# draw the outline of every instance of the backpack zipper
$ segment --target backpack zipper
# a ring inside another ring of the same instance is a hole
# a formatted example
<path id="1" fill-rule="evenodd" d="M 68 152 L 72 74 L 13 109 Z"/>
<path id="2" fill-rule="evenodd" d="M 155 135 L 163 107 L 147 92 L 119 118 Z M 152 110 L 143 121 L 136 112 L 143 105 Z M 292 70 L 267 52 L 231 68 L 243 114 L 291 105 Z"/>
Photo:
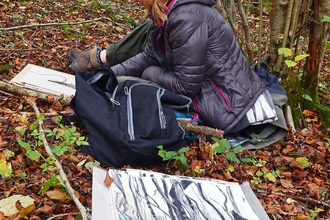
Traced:
<path id="1" fill-rule="evenodd" d="M 131 94 L 132 88 L 133 88 L 138 85 L 146 85 L 151 86 L 150 84 L 144 83 L 138 83 L 133 85 L 129 88 L 124 86 L 124 91 L 126 96 L 127 94 L 127 107 L 128 129 L 128 133 L 130 137 L 131 140 L 135 140 L 134 128 L 133 119 L 132 101 Z M 163 111 L 161 103 L 161 98 L 165 91 L 163 88 L 158 89 L 156 96 L 157 98 L 158 113 L 159 117 L 160 127 L 162 129 L 166 129 L 166 118 Z"/>
<path id="2" fill-rule="evenodd" d="M 110 97 L 108 93 L 107 95 L 112 103 L 119 106 L 120 104 L 121 103 L 114 99 L 114 98 L 116 94 L 118 86 L 117 86 L 113 92 L 111 96 Z"/>
<path id="3" fill-rule="evenodd" d="M 157 98 L 158 108 L 160 124 L 161 129 L 166 129 L 166 118 L 163 111 L 161 103 L 161 98 L 163 95 L 165 91 L 164 89 L 160 88 L 159 87 L 157 94 Z"/>

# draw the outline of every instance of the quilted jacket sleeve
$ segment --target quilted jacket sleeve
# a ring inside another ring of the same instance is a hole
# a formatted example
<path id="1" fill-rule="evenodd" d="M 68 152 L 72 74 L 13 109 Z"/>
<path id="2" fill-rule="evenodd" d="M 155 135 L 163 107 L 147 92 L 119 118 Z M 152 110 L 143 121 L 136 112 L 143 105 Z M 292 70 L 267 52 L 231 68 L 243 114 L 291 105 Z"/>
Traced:
<path id="1" fill-rule="evenodd" d="M 152 81 L 167 89 L 177 93 L 192 97 L 196 96 L 202 87 L 204 76 L 208 39 L 208 28 L 207 23 L 202 20 L 199 16 L 186 13 L 182 13 L 173 16 L 169 22 L 165 26 L 165 52 L 167 61 L 170 62 L 173 67 L 173 71 L 168 71 L 160 67 L 152 66 L 146 69 L 143 73 L 142 78 Z"/>

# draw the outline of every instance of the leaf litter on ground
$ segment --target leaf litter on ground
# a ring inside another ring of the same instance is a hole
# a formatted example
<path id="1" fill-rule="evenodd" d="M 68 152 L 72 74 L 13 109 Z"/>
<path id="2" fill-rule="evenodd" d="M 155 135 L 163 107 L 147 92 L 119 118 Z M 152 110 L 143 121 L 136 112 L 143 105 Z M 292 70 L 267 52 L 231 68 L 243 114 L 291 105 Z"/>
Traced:
<path id="1" fill-rule="evenodd" d="M 300 119 L 305 121 L 308 127 L 300 127 L 297 133 L 290 132 L 282 141 L 259 150 L 242 150 L 235 154 L 239 162 L 232 160 L 222 153 L 214 154 L 210 143 L 201 139 L 188 143 L 189 150 L 184 153 L 187 159 L 186 167 L 182 165 L 178 159 L 160 166 L 152 167 L 133 167 L 176 175 L 212 178 L 228 181 L 241 182 L 248 181 L 262 205 L 271 219 L 330 219 L 330 213 L 330 132 L 321 128 L 319 117 L 311 111 L 306 110 Z M 10 1 L 4 6 L 0 3 L 1 28 L 7 28 L 34 24 L 35 26 L 7 31 L 0 31 L 1 46 L 0 51 L 1 80 L 8 81 L 12 78 L 29 63 L 73 74 L 69 67 L 66 52 L 72 48 L 86 49 L 98 44 L 104 48 L 126 35 L 135 24 L 143 19 L 144 13 L 139 7 L 124 1 L 62 1 L 41 1 L 28 3 L 23 1 Z M 26 219 L 46 219 L 57 215 L 59 219 L 71 219 L 80 212 L 71 198 L 67 196 L 56 170 L 51 164 L 44 149 L 38 146 L 36 135 L 29 129 L 36 119 L 33 109 L 26 98 L 0 92 L 0 202 L 16 195 L 29 197 L 34 200 L 34 207 L 28 206 L 22 201 L 15 205 L 16 213 L 9 215 L 0 210 L 0 219 L 8 220 L 20 217 Z M 80 202 L 89 209 L 92 205 L 91 193 L 92 187 L 91 167 L 98 163 L 89 156 L 83 155 L 71 145 L 68 150 L 58 158 Z M 36 101 L 40 112 L 45 114 L 69 110 L 69 106 L 59 106 Z M 325 83 L 329 78 L 329 66 L 325 64 L 321 75 L 325 80 L 320 80 L 324 89 L 323 104 L 330 104 L 327 93 L 329 86 Z M 27 150 L 18 143 L 19 138 L 36 150 L 42 159 L 31 160 L 28 156 Z M 58 140 L 52 137 L 46 137 L 50 145 L 58 145 Z M 59 128 L 56 123 L 45 124 L 43 129 Z M 105 17 L 113 19 L 84 23 L 84 21 L 95 19 Z M 84 128 L 77 124 L 77 131 L 85 136 Z M 112 180 L 107 178 L 104 184 L 111 184 Z M 75 25 L 66 24 L 69 22 L 82 22 Z M 48 23 L 54 24 L 45 27 L 39 25 Z"/>

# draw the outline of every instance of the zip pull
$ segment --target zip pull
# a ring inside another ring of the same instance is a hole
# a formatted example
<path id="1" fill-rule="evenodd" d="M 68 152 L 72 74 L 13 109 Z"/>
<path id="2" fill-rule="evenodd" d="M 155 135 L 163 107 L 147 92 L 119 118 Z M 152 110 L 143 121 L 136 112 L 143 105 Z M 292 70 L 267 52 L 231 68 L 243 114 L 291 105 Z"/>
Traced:
<path id="1" fill-rule="evenodd" d="M 129 91 L 128 86 L 127 88 L 125 85 L 124 90 L 125 95 L 128 95 L 129 93 Z"/>
<path id="2" fill-rule="evenodd" d="M 163 125 L 166 125 L 166 118 L 163 111 L 160 112 L 161 119 L 163 123 Z"/>
<path id="3" fill-rule="evenodd" d="M 110 101 L 114 104 L 119 106 L 121 104 L 119 102 L 112 98 L 110 98 Z"/>

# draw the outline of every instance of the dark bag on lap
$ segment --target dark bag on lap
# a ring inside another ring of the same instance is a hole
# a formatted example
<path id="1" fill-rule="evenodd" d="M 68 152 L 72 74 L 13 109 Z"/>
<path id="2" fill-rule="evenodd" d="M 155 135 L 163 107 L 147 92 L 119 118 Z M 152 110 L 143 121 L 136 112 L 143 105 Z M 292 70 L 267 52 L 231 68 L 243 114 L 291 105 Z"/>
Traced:
<path id="1" fill-rule="evenodd" d="M 159 164 L 163 162 L 162 158 L 158 155 L 158 150 L 157 146 L 162 145 L 166 151 L 175 151 L 185 146 L 184 131 L 178 124 L 173 109 L 187 112 L 191 103 L 191 99 L 187 97 L 173 93 L 163 88 L 161 88 L 149 82 L 142 82 L 131 80 L 127 80 L 118 84 L 116 76 L 108 66 L 104 66 L 96 70 L 83 72 L 76 74 L 76 93 L 71 102 L 71 106 L 82 122 L 87 132 L 90 145 L 81 147 L 80 150 L 86 154 L 90 155 L 104 165 L 115 167 L 120 167 L 127 164 L 134 166 L 143 166 Z"/>
<path id="2" fill-rule="evenodd" d="M 124 61 L 129 58 L 143 51 L 147 42 L 152 24 L 153 23 L 149 20 L 144 20 L 144 21 L 136 25 L 136 26 L 132 31 L 131 33 L 127 35 L 123 38 L 116 42 L 110 45 L 109 46 L 106 51 L 107 55 L 107 62 L 109 66 L 113 66 Z"/>

